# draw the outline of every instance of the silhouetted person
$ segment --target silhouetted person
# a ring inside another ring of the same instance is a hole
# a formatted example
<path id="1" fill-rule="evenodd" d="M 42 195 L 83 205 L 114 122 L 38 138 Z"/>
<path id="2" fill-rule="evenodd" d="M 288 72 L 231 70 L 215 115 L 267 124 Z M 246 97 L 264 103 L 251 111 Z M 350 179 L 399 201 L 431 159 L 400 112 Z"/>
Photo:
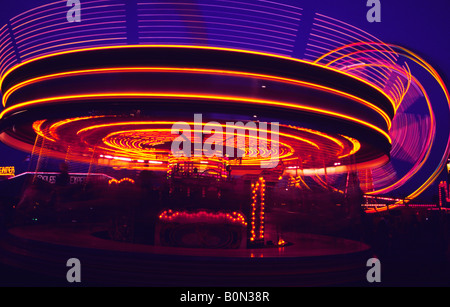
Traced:
<path id="1" fill-rule="evenodd" d="M 226 168 L 226 170 L 228 174 L 228 180 L 231 180 L 231 174 L 232 168 L 231 170 L 231 165 L 227 165 Z"/>
<path id="2" fill-rule="evenodd" d="M 68 165 L 64 162 L 59 165 L 60 172 L 56 179 L 56 180 L 55 184 L 58 186 L 66 186 L 68 185 L 70 181 L 70 177 L 68 171 Z"/>
<path id="3" fill-rule="evenodd" d="M 58 221 L 60 221 L 60 213 L 64 211 L 63 207 L 69 197 L 67 187 L 70 182 L 70 177 L 68 171 L 68 165 L 64 162 L 59 165 L 60 171 L 56 178 L 55 182 L 54 197 L 54 208 L 56 216 Z"/>

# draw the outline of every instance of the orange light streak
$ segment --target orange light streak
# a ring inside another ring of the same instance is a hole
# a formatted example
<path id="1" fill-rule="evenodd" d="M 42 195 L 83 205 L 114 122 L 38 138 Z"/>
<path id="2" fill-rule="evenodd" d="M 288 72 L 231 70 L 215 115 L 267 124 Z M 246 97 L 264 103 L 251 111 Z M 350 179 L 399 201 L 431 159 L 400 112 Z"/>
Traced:
<path id="1" fill-rule="evenodd" d="M 382 91 L 377 87 L 375 87 L 370 83 L 365 80 L 339 70 L 334 68 L 324 66 L 317 63 L 319 61 L 311 62 L 307 61 L 285 56 L 262 52 L 253 51 L 238 49 L 220 47 L 202 46 L 166 45 L 118 45 L 114 46 L 107 46 L 84 48 L 73 50 L 69 50 L 43 55 L 25 61 L 16 65 L 7 71 L 5 73 L 0 79 L 0 89 L 2 86 L 5 78 L 13 71 L 29 63 L 54 56 L 72 53 L 87 51 L 111 49 L 140 48 L 169 48 L 197 49 L 216 50 L 234 52 L 258 55 L 267 57 L 278 58 L 310 65 L 315 66 L 341 74 L 357 80 L 375 89 L 385 96 L 392 104 L 395 108 L 395 103 Z"/>
<path id="2" fill-rule="evenodd" d="M 167 67 L 119 67 L 115 68 L 90 69 L 58 73 L 38 77 L 27 80 L 13 86 L 5 92 L 2 103 L 5 108 L 8 99 L 12 93 L 25 86 L 42 81 L 62 77 L 74 76 L 86 74 L 97 74 L 115 72 L 119 73 L 130 72 L 167 72 L 190 73 L 202 74 L 203 73 L 212 74 L 231 75 L 241 77 L 253 77 L 266 80 L 275 81 L 291 84 L 300 85 L 324 91 L 348 98 L 358 102 L 372 109 L 381 115 L 386 122 L 389 129 L 391 125 L 391 120 L 385 112 L 375 105 L 365 100 L 342 91 L 312 83 L 294 79 L 262 74 L 237 71 L 210 69 Z"/>
<path id="3" fill-rule="evenodd" d="M 103 93 L 99 94 L 76 95 L 52 97 L 41 99 L 33 100 L 26 102 L 20 103 L 3 110 L 0 114 L 0 120 L 8 113 L 21 108 L 45 103 L 80 99 L 87 98 L 95 99 L 108 98 L 179 98 L 181 99 L 186 98 L 190 99 L 213 100 L 239 102 L 244 102 L 253 104 L 275 106 L 303 111 L 345 119 L 356 123 L 361 124 L 374 130 L 381 134 L 391 143 L 391 138 L 384 130 L 372 124 L 362 120 L 339 113 L 318 108 L 304 106 L 293 103 L 258 99 L 248 98 L 249 97 L 221 96 L 205 95 L 182 93 L 184 94 L 166 93 Z"/>

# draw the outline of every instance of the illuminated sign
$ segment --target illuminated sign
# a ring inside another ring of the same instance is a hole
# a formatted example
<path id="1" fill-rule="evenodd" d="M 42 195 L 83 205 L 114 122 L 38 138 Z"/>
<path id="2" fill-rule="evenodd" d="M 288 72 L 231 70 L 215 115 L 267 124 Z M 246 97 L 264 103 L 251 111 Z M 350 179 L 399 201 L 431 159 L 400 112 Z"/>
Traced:
<path id="1" fill-rule="evenodd" d="M 15 176 L 15 170 L 14 166 L 10 166 L 6 167 L 0 167 L 0 176 Z"/>
<path id="2" fill-rule="evenodd" d="M 56 183 L 57 175 L 50 174 L 48 175 L 42 174 L 38 174 L 37 177 L 38 178 L 49 183 L 54 184 Z M 84 183 L 86 176 L 70 176 L 70 179 L 69 184 L 77 184 Z"/>

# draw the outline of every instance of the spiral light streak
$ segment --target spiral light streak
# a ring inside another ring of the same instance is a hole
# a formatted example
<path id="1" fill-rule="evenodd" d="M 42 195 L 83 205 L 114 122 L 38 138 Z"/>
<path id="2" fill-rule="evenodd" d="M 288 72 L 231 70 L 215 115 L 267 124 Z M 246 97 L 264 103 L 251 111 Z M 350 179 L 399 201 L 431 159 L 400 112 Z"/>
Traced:
<path id="1" fill-rule="evenodd" d="M 92 125 L 90 123 L 99 119 L 111 120 L 115 117 L 107 116 L 86 117 L 67 119 L 53 123 L 42 121 L 34 122 L 33 127 L 37 134 L 49 141 L 58 144 L 64 143 L 64 138 L 69 142 L 79 144 L 85 143 L 87 147 L 95 145 L 98 153 L 104 156 L 108 155 L 112 156 L 121 155 L 130 157 L 134 159 L 154 159 L 156 154 L 170 157 L 170 149 L 158 150 L 157 146 L 172 142 L 176 136 L 171 133 L 171 126 L 175 123 L 168 121 L 126 121 L 110 122 L 103 124 Z M 281 125 L 280 128 L 296 131 L 301 131 L 306 137 L 300 137 L 294 134 L 281 131 L 278 134 L 281 139 L 278 146 L 280 159 L 287 159 L 309 146 L 314 149 L 328 152 L 336 157 L 342 154 L 346 156 L 356 153 L 361 147 L 357 141 L 344 136 L 340 139 L 318 131 L 291 126 Z M 272 148 L 270 152 L 262 152 L 259 145 L 256 153 L 250 152 L 249 142 L 254 137 L 256 146 L 261 141 L 266 143 L 271 149 L 273 140 L 240 133 L 236 131 L 234 140 L 245 140 L 245 144 L 233 141 L 235 148 L 243 148 L 245 154 L 241 165 L 255 165 L 274 153 Z M 215 126 L 225 132 L 225 128 L 236 129 L 240 126 L 207 123 L 202 123 L 202 127 L 209 126 Z M 94 135 L 103 130 L 102 137 L 95 140 L 86 141 L 90 135 Z M 75 129 L 72 136 L 68 137 L 67 132 L 60 136 L 59 131 L 68 131 L 72 125 Z M 312 137 L 320 141 L 320 146 L 308 139 Z M 194 133 L 203 131 L 192 129 L 184 133 Z M 246 130 L 258 132 L 257 128 L 248 127 Z M 199 123 L 191 122 L 186 122 L 192 127 Z M 169 128 L 159 128 L 165 125 Z M 332 145 L 325 145 L 330 141 Z M 76 150 L 76 147 L 72 146 L 72 150 Z M 75 143 L 74 138 L 79 138 Z M 226 143 L 224 138 L 222 144 Z M 304 146 L 299 147 L 303 142 Z M 47 128 L 43 128 L 44 123 Z M 124 128 L 129 130 L 120 130 Z M 348 144 L 345 140 L 349 140 Z"/>

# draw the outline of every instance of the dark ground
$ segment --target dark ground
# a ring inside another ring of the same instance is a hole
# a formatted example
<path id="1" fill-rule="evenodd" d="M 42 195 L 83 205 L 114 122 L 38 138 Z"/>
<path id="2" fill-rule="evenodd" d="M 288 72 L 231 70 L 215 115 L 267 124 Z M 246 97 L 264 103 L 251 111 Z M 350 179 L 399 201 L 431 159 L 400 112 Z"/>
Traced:
<path id="1" fill-rule="evenodd" d="M 450 253 L 440 256 L 430 256 L 430 254 L 417 251 L 417 252 L 406 254 L 399 254 L 379 257 L 381 264 L 381 283 L 373 283 L 363 282 L 359 284 L 345 284 L 337 286 L 364 287 L 450 287 Z M 50 277 L 44 275 L 26 271 L 15 267 L 0 264 L 0 287 L 41 287 L 64 286 L 74 286 L 63 280 Z"/>

